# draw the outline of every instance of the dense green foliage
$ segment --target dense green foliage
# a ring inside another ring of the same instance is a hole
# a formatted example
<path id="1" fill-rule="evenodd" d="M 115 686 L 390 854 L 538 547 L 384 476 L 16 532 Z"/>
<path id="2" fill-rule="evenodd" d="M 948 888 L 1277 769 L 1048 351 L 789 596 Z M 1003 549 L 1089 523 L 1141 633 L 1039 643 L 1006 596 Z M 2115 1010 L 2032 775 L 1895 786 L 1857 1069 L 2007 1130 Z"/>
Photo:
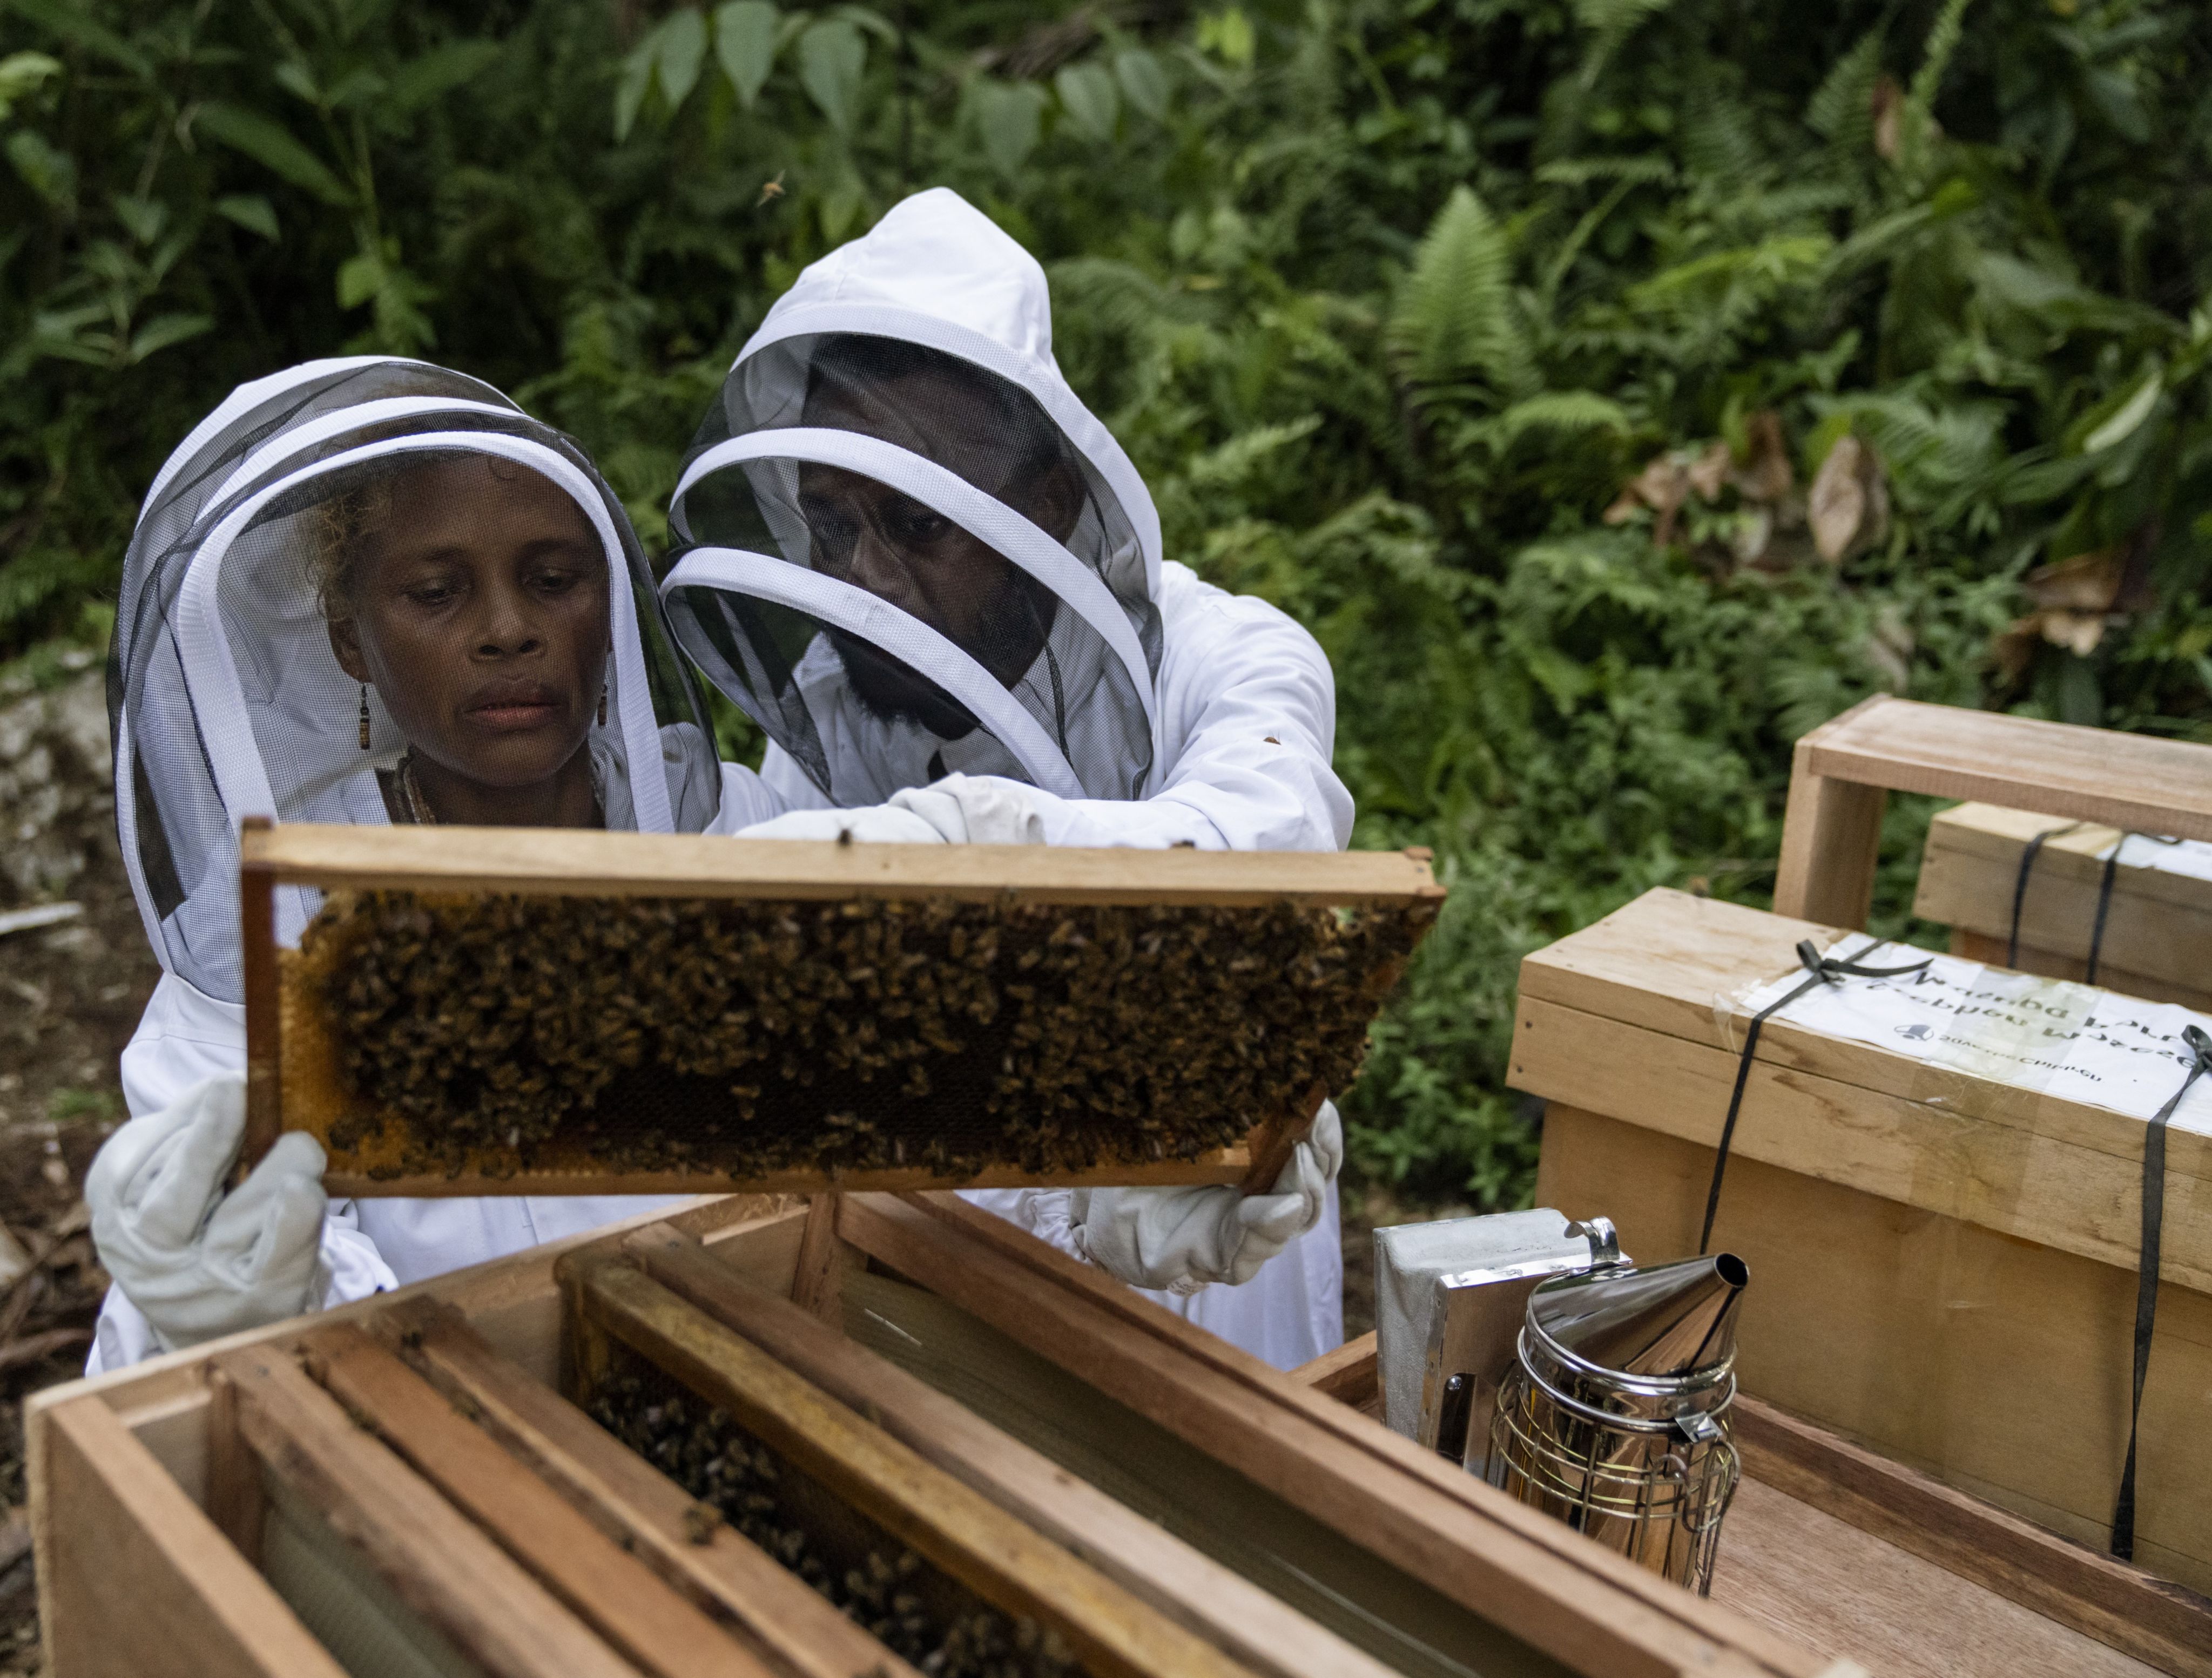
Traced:
<path id="1" fill-rule="evenodd" d="M 1361 803 L 1361 843 L 1432 843 L 1456 893 L 1351 1103 L 1356 1152 L 1370 1171 L 1489 1202 L 1524 1192 L 1531 1137 L 1501 1079 L 1518 956 L 1656 883 L 1758 899 L 1769 882 L 1791 738 L 1875 690 L 2212 737 L 2212 11 L 2183 0 L 1249 0 L 1200 10 L 1097 3 L 1052 18 L 1007 0 L 902 9 L 637 6 L 632 0 L 9 0 L 0 45 L 0 657 L 56 635 L 96 636 L 132 507 L 163 453 L 233 382 L 302 357 L 363 346 L 431 354 L 496 381 L 594 448 L 651 539 L 691 422 L 744 332 L 800 266 L 919 185 L 959 187 L 1048 261 L 1062 362 L 1149 476 L 1176 555 L 1311 625 L 1339 671 L 1339 762 Z M 1909 808 L 1890 835 L 1900 871 L 1917 842 Z"/>

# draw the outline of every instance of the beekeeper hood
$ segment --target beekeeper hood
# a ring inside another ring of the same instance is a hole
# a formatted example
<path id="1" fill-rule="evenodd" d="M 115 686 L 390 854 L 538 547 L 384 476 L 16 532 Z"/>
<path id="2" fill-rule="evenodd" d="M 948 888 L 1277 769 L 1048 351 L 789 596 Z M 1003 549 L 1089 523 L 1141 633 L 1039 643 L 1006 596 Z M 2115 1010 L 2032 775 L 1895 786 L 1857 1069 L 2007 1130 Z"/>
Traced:
<path id="1" fill-rule="evenodd" d="M 906 199 L 869 233 L 807 268 L 744 347 L 693 444 L 671 511 L 681 554 L 663 586 L 676 634 L 707 676 L 758 722 L 836 806 L 867 805 L 953 772 L 1012 777 L 1066 797 L 1141 797 L 1159 759 L 1153 694 L 1160 654 L 1158 517 L 1134 469 L 1105 428 L 1079 402 L 1054 362 L 1044 271 L 1023 248 L 952 191 L 938 188 Z"/>
<path id="2" fill-rule="evenodd" d="M 380 824 L 389 819 L 377 772 L 392 772 L 408 743 L 376 691 L 346 675 L 334 654 L 321 597 L 332 520 L 405 482 L 410 495 L 465 493 L 468 476 L 440 469 L 474 461 L 510 485 L 533 473 L 574 501 L 605 558 L 608 604 L 604 710 L 586 736 L 594 785 L 607 827 L 655 832 L 702 830 L 715 815 L 720 771 L 695 690 L 672 645 L 643 556 L 623 509 L 579 447 L 477 380 L 416 361 L 362 357 L 313 362 L 240 387 L 187 438 L 155 478 L 127 551 L 109 669 L 118 822 L 123 853 L 151 942 L 166 969 L 217 1000 L 240 1001 L 237 836 L 241 818 Z M 294 942 L 316 905 L 313 893 L 289 887 L 278 892 L 278 936 Z"/>

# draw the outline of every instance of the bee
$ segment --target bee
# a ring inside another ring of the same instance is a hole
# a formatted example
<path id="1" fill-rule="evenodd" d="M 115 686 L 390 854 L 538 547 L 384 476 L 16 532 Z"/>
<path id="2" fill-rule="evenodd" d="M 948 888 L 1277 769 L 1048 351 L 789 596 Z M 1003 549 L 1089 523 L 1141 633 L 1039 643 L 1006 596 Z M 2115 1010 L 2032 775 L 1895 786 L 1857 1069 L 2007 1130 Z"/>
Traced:
<path id="1" fill-rule="evenodd" d="M 1356 1076 L 1382 990 L 1434 918 L 1434 906 L 1346 910 L 1293 906 L 1039 906 L 1021 900 L 803 902 L 333 891 L 302 940 L 304 991 L 335 1049 L 335 1071 L 351 1103 L 329 1135 L 338 1163 L 392 1133 L 402 1138 L 400 1165 L 379 1164 L 380 1174 L 521 1174 L 556 1143 L 617 1172 L 847 1170 L 920 1162 L 949 1176 L 1009 1163 L 1036 1174 L 1064 1174 L 1118 1160 L 1188 1159 L 1227 1144 L 1322 1087 L 1340 1091 Z"/>

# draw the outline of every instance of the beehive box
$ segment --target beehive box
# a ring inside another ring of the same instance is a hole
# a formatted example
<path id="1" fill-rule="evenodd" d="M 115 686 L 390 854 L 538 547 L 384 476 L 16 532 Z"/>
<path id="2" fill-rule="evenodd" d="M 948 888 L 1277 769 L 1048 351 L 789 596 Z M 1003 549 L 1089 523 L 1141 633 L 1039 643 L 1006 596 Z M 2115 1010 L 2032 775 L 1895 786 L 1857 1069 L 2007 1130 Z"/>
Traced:
<path id="1" fill-rule="evenodd" d="M 2144 1122 L 2123 1113 L 1794 1026 L 1786 1009 L 1765 1026 L 1747 1081 L 1713 1239 L 1747 1257 L 1759 1284 L 1746 1293 L 1738 1370 L 1745 1389 L 2082 1542 L 2103 1548 L 2126 1448 Z M 1537 1197 L 1573 1216 L 1609 1215 L 1636 1252 L 1694 1251 L 1747 1021 L 1742 997 L 1797 967 L 1797 942 L 1830 948 L 1840 930 L 1660 890 L 1524 961 L 1510 1082 L 1548 1100 Z M 2212 1138 L 2178 1124 L 2169 1136 L 2160 1308 L 2142 1415 L 2136 1559 L 2154 1572 L 2199 1590 L 2212 1585 L 2212 1439 L 2200 1417 L 2212 1361 Z"/>
<path id="2" fill-rule="evenodd" d="M 2087 978 L 2107 861 L 2119 846 L 2105 916 L 2096 984 L 2128 994 L 2212 1012 L 2212 846 L 2185 841 L 2169 845 L 2143 834 L 2125 837 L 2118 828 L 1969 803 L 1936 815 L 1929 828 L 1914 907 L 1917 916 L 1951 927 L 1953 952 L 1968 958 L 2072 981 Z M 2043 835 L 2022 889 L 2021 868 L 2038 835 Z"/>
<path id="3" fill-rule="evenodd" d="M 1369 1023 L 1442 901 L 1423 853 L 1284 853 L 818 844 L 549 831 L 250 827 L 242 846 L 252 1154 L 287 1129 L 314 1133 L 328 1150 L 331 1191 L 352 1195 L 600 1193 L 1093 1182 L 1271 1182 L 1324 1096 L 1349 1084 L 1364 1051 Z M 314 906 L 296 950 L 276 948 L 277 894 L 296 914 Z"/>
<path id="4" fill-rule="evenodd" d="M 1088 1678 L 1463 1678 L 1464 1674 L 1850 1678 L 1856 1673 L 1640 1571 L 1090 1269 L 948 1196 L 823 1196 L 803 1217 L 715 1202 L 38 1396 L 27 1416 L 42 1600 L 52 1678 L 474 1672 L 531 1678 L 617 1673 L 831 1678 L 1080 1674 Z M 571 1399 L 590 1403 L 657 1457 L 639 1456 Z"/>

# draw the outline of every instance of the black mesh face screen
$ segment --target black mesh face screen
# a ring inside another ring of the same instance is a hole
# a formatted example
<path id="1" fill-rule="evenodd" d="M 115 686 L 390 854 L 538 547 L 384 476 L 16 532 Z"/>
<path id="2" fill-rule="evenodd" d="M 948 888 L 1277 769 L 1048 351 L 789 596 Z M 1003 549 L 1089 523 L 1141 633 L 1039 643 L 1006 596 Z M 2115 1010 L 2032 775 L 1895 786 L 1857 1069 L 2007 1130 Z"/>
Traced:
<path id="1" fill-rule="evenodd" d="M 465 897 L 376 892 L 333 894 L 307 933 L 295 983 L 349 1108 L 329 1133 L 334 1171 L 359 1153 L 383 1174 L 520 1173 L 584 1156 L 609 1173 L 701 1170 L 733 1175 L 923 1166 L 952 1178 L 1003 1165 L 1037 1174 L 1194 1156 L 1239 1141 L 1253 1124 L 1345 1087 L 1358 1069 L 1379 989 L 1434 915 L 1433 907 L 1371 909 L 1038 906 L 1005 900 L 790 902 L 501 895 Z"/>
<path id="2" fill-rule="evenodd" d="M 1066 797 L 1141 797 L 1153 774 L 1152 687 L 1159 659 L 1159 621 L 1138 537 L 1120 500 L 1031 391 L 981 365 L 921 343 L 863 333 L 826 333 L 776 341 L 739 362 L 696 437 L 672 517 L 689 544 L 666 582 L 676 631 L 708 675 L 839 803 L 881 802 L 941 759 L 937 748 L 982 722 L 1013 753 L 1021 778 Z M 745 677 L 775 657 L 700 647 L 740 615 L 717 610 L 712 594 L 770 598 L 822 616 L 839 657 L 801 705 Z M 960 688 L 971 675 L 1009 695 L 1034 726 L 1010 726 Z M 915 723 L 940 736 L 921 751 L 872 748 L 870 731 Z"/>
<path id="3" fill-rule="evenodd" d="M 651 574 L 623 509 L 579 447 L 475 379 L 420 363 L 380 360 L 310 364 L 241 388 L 178 449 L 151 491 L 127 554 L 109 671 L 118 825 L 147 930 L 166 968 L 210 998 L 240 1000 L 237 835 L 243 817 L 376 825 L 408 816 L 391 787 L 405 754 L 502 788 L 530 779 L 531 736 L 557 711 L 558 758 L 590 783 L 570 816 L 580 825 L 699 832 L 718 813 L 721 776 L 696 683 L 675 649 Z M 449 621 L 496 576 L 541 628 L 565 621 L 568 654 L 555 659 L 544 641 L 489 660 L 483 636 L 457 635 Z M 312 894 L 288 889 L 277 903 L 281 937 L 295 940 L 313 906 Z M 340 649 L 349 625 L 376 657 L 355 669 Z M 532 820 L 539 812 L 501 815 L 495 800 L 469 810 L 476 821 Z"/>

